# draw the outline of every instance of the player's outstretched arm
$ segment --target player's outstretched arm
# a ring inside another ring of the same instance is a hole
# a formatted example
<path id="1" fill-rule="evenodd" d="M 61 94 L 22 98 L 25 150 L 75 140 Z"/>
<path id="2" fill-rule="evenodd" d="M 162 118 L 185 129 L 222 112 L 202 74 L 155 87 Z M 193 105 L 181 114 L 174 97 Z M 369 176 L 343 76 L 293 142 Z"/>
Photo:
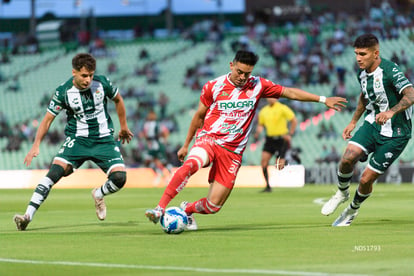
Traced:
<path id="1" fill-rule="evenodd" d="M 36 133 L 35 139 L 31 149 L 29 151 L 26 156 L 24 160 L 24 164 L 26 164 L 26 166 L 30 166 L 31 163 L 33 158 L 38 156 L 39 152 L 40 152 L 39 149 L 41 141 L 43 140 L 48 131 L 50 127 L 50 126 L 55 118 L 55 116 L 48 112 L 47 111 Z"/>
<path id="2" fill-rule="evenodd" d="M 328 97 L 316 95 L 300 89 L 298 88 L 289 87 L 285 87 L 282 93 L 282 97 L 294 100 L 309 102 L 319 102 L 323 103 L 329 108 L 339 111 L 343 108 L 346 107 L 347 100 L 345 98 L 339 97 Z"/>

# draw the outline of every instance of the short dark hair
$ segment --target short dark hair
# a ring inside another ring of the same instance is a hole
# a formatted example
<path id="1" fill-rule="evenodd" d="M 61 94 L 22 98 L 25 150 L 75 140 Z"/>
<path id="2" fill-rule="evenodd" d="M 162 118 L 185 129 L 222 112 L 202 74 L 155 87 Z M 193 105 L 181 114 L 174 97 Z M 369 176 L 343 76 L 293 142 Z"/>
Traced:
<path id="1" fill-rule="evenodd" d="M 259 60 L 259 56 L 256 54 L 252 52 L 243 50 L 238 50 L 234 58 L 233 62 L 239 62 L 248 65 L 254 66 L 257 62 Z"/>
<path id="2" fill-rule="evenodd" d="M 353 45 L 354 48 L 370 48 L 379 45 L 379 43 L 378 39 L 375 35 L 371 34 L 364 34 L 356 38 Z"/>
<path id="3" fill-rule="evenodd" d="M 76 55 L 75 55 L 72 60 L 72 68 L 78 71 L 80 71 L 82 67 L 84 67 L 89 71 L 95 71 L 96 69 L 96 60 L 91 54 L 87 53 L 80 53 Z"/>

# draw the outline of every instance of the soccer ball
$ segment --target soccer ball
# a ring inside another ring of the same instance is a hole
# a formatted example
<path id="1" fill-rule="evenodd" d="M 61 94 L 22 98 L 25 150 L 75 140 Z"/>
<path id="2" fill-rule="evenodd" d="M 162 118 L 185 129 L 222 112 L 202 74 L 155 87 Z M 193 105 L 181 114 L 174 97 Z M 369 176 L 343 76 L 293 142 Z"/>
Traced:
<path id="1" fill-rule="evenodd" d="M 165 210 L 165 213 L 161 216 L 160 220 L 160 224 L 163 231 L 169 234 L 179 234 L 183 232 L 185 230 L 188 223 L 188 219 L 187 215 L 181 208 L 177 207 L 170 207 Z"/>

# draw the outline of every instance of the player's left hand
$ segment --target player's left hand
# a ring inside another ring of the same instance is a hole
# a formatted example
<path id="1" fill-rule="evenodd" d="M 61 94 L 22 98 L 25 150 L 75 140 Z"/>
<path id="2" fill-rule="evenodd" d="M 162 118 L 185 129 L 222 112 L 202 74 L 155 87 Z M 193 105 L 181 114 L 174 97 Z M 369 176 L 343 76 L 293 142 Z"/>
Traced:
<path id="1" fill-rule="evenodd" d="M 132 139 L 134 135 L 129 129 L 124 129 L 126 130 L 120 130 L 118 135 L 118 139 L 119 141 L 120 139 L 121 143 L 125 143 L 125 142 L 129 143 Z"/>
<path id="2" fill-rule="evenodd" d="M 378 114 L 377 114 L 375 119 L 376 123 L 380 125 L 384 125 L 387 121 L 393 117 L 394 113 L 393 111 L 389 110 L 388 111 L 382 112 Z"/>
<path id="3" fill-rule="evenodd" d="M 346 107 L 346 103 L 348 103 L 348 102 L 345 98 L 339 97 L 327 97 L 326 100 L 325 105 L 328 107 L 337 111 L 341 111 L 341 109 Z"/>

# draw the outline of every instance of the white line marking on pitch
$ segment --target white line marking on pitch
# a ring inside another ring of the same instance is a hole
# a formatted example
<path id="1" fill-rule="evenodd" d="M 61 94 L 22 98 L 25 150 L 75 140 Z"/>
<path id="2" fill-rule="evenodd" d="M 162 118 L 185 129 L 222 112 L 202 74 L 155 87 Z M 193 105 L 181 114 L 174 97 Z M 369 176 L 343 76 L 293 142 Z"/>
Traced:
<path id="1" fill-rule="evenodd" d="M 139 269 L 154 270 L 181 271 L 208 272 L 206 273 L 237 273 L 254 274 L 283 275 L 313 276 L 327 276 L 331 275 L 338 276 L 364 276 L 361 274 L 337 274 L 317 272 L 290 271 L 278 270 L 252 269 L 217 269 L 207 268 L 187 267 L 165 266 L 136 265 L 120 264 L 97 263 L 77 262 L 55 261 L 48 261 L 26 260 L 16 259 L 0 258 L 0 262 L 9 263 L 23 263 L 28 264 L 49 265 L 72 266 L 96 267 L 107 268 Z"/>

